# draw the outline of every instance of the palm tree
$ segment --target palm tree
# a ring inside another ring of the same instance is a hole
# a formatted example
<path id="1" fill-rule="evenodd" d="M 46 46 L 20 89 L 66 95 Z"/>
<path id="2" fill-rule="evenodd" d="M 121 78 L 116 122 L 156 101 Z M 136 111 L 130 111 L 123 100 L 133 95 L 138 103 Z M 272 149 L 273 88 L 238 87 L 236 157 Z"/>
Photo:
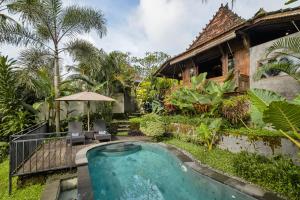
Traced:
<path id="1" fill-rule="evenodd" d="M 9 6 L 9 4 L 13 1 L 9 0 L 0 0 L 0 25 L 2 25 L 6 23 L 12 23 L 10 22 L 16 23 L 14 19 L 13 19 L 9 16 L 4 13 L 2 13 L 8 9 L 7 6 Z"/>
<path id="2" fill-rule="evenodd" d="M 9 31 L 7 30 L 12 28 L 16 29 L 21 26 L 21 25 L 17 23 L 14 19 L 5 13 L 5 11 L 8 11 L 8 8 L 9 4 L 13 2 L 12 0 L 0 0 L 0 31 L 3 32 L 7 32 Z M 2 37 L 1 39 L 0 37 L 0 42 L 4 42 L 3 40 L 7 37 Z"/>
<path id="3" fill-rule="evenodd" d="M 45 112 L 45 120 L 49 120 L 49 125 L 54 125 L 55 119 L 55 95 L 53 81 L 53 72 L 52 68 L 54 61 L 53 57 L 51 56 L 50 52 L 46 51 L 41 51 L 35 48 L 30 48 L 32 49 L 27 49 L 21 52 L 17 63 L 19 67 L 15 69 L 17 79 L 16 84 L 27 91 L 34 93 L 35 101 L 32 107 L 36 110 L 38 110 L 43 106 L 47 106 L 48 113 Z M 77 92 L 75 85 L 70 82 L 62 81 L 59 86 L 61 95 L 65 96 L 75 92 Z"/>
<path id="4" fill-rule="evenodd" d="M 54 61 L 53 66 L 53 70 L 55 98 L 60 96 L 59 84 L 60 82 L 60 54 L 64 52 L 68 49 L 68 40 L 74 39 L 77 35 L 90 32 L 90 31 L 95 30 L 98 34 L 101 37 L 106 34 L 106 29 L 104 16 L 100 10 L 96 10 L 91 8 L 75 6 L 71 6 L 64 8 L 61 0 L 39 0 L 33 1 L 21 0 L 17 0 L 7 6 L 10 12 L 19 14 L 22 21 L 29 26 L 25 27 L 21 27 L 9 26 L 3 30 L 0 29 L 0 42 L 6 41 L 4 42 L 20 45 L 20 44 L 27 45 L 31 45 L 35 47 L 40 51 L 40 55 L 50 54 Z M 59 132 L 60 112 L 60 107 L 59 102 L 56 102 L 56 131 Z"/>
<path id="5" fill-rule="evenodd" d="M 273 70 L 279 72 L 283 72 L 295 79 L 299 84 L 300 82 L 300 37 L 290 37 L 288 38 L 284 38 L 280 39 L 272 44 L 267 50 L 267 57 L 271 55 L 274 61 L 263 66 L 258 69 L 257 71 L 254 75 L 254 80 L 260 80 L 264 75 L 266 73 Z"/>
<path id="6" fill-rule="evenodd" d="M 119 92 L 128 92 L 133 89 L 134 84 L 135 72 L 134 68 L 130 66 L 130 61 L 129 54 L 116 51 L 106 53 L 102 50 L 96 48 L 86 42 L 78 41 L 73 41 L 68 50 L 73 57 L 76 62 L 77 60 L 77 65 L 68 66 L 68 70 L 73 72 L 64 82 L 65 83 L 71 82 L 72 84 L 77 86 L 81 89 L 100 93 L 104 94 L 108 96 L 112 96 Z M 112 114 L 112 104 L 102 104 L 97 106 L 97 109 L 104 119 L 111 120 Z M 81 48 L 72 48 L 76 46 L 81 46 Z"/>
<path id="7" fill-rule="evenodd" d="M 107 95 L 110 96 L 115 93 L 119 88 L 124 89 L 132 86 L 134 82 L 135 71 L 130 65 L 129 54 L 124 53 L 116 51 L 107 54 L 103 51 L 98 49 L 87 42 L 77 41 L 73 41 L 72 44 L 69 44 L 69 52 L 78 63 L 77 65 L 73 66 L 68 66 L 69 71 L 74 73 L 68 77 L 69 80 L 78 81 L 81 83 L 83 88 L 94 91 L 103 92 Z M 76 46 L 82 46 L 79 48 Z"/>

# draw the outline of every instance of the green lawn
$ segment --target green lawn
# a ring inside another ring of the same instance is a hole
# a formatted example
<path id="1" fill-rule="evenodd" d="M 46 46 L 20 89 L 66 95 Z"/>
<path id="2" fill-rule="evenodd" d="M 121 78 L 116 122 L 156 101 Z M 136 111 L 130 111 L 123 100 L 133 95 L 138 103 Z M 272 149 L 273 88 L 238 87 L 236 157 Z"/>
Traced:
<path id="1" fill-rule="evenodd" d="M 222 171 L 233 175 L 235 174 L 233 165 L 233 161 L 236 154 L 230 153 L 232 152 L 222 150 L 217 148 L 212 149 L 211 151 L 207 151 L 207 148 L 203 146 L 197 145 L 190 143 L 181 141 L 177 139 L 173 139 L 165 141 L 165 143 L 171 144 L 180 148 L 190 153 L 198 160 L 202 163 L 211 166 L 211 167 Z"/>
<path id="2" fill-rule="evenodd" d="M 11 196 L 8 195 L 8 178 L 9 162 L 10 161 L 6 160 L 4 162 L 0 163 L 0 200 L 39 200 L 44 187 L 45 186 L 39 183 L 31 183 L 27 182 L 25 186 L 19 187 L 17 189 L 17 177 L 13 177 L 13 190 Z"/>

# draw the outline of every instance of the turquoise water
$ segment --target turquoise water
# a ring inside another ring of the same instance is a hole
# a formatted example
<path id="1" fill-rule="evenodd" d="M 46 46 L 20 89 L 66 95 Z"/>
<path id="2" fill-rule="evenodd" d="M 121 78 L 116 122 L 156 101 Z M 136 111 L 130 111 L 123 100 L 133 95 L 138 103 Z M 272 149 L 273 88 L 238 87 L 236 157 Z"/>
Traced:
<path id="1" fill-rule="evenodd" d="M 157 144 L 145 143 L 134 143 L 135 145 L 130 144 L 124 147 L 123 144 L 114 144 L 104 147 L 100 147 L 93 149 L 88 152 L 88 164 L 95 200 L 234 200 L 253 200 L 254 198 L 248 196 L 198 173 L 182 164 L 180 160 L 166 149 Z"/>

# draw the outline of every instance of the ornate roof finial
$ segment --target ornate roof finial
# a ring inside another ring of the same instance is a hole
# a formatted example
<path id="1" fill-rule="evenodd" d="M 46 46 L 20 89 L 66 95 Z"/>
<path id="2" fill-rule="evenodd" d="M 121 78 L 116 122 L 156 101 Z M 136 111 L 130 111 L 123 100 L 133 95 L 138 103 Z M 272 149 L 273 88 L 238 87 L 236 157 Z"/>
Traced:
<path id="1" fill-rule="evenodd" d="M 253 18 L 262 16 L 266 14 L 267 12 L 262 8 L 261 8 L 254 14 Z"/>

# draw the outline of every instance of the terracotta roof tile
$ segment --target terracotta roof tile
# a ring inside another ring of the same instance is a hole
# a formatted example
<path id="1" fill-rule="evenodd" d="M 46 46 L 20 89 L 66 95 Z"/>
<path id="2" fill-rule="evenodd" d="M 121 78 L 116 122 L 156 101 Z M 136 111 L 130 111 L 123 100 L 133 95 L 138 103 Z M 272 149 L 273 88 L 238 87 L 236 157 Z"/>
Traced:
<path id="1" fill-rule="evenodd" d="M 198 37 L 193 42 L 188 49 L 191 49 L 203 44 L 212 39 L 224 33 L 237 27 L 246 22 L 246 21 L 231 10 L 228 8 L 228 4 L 224 5 L 223 7 L 223 3 L 217 12 L 203 30 L 200 32 Z"/>

